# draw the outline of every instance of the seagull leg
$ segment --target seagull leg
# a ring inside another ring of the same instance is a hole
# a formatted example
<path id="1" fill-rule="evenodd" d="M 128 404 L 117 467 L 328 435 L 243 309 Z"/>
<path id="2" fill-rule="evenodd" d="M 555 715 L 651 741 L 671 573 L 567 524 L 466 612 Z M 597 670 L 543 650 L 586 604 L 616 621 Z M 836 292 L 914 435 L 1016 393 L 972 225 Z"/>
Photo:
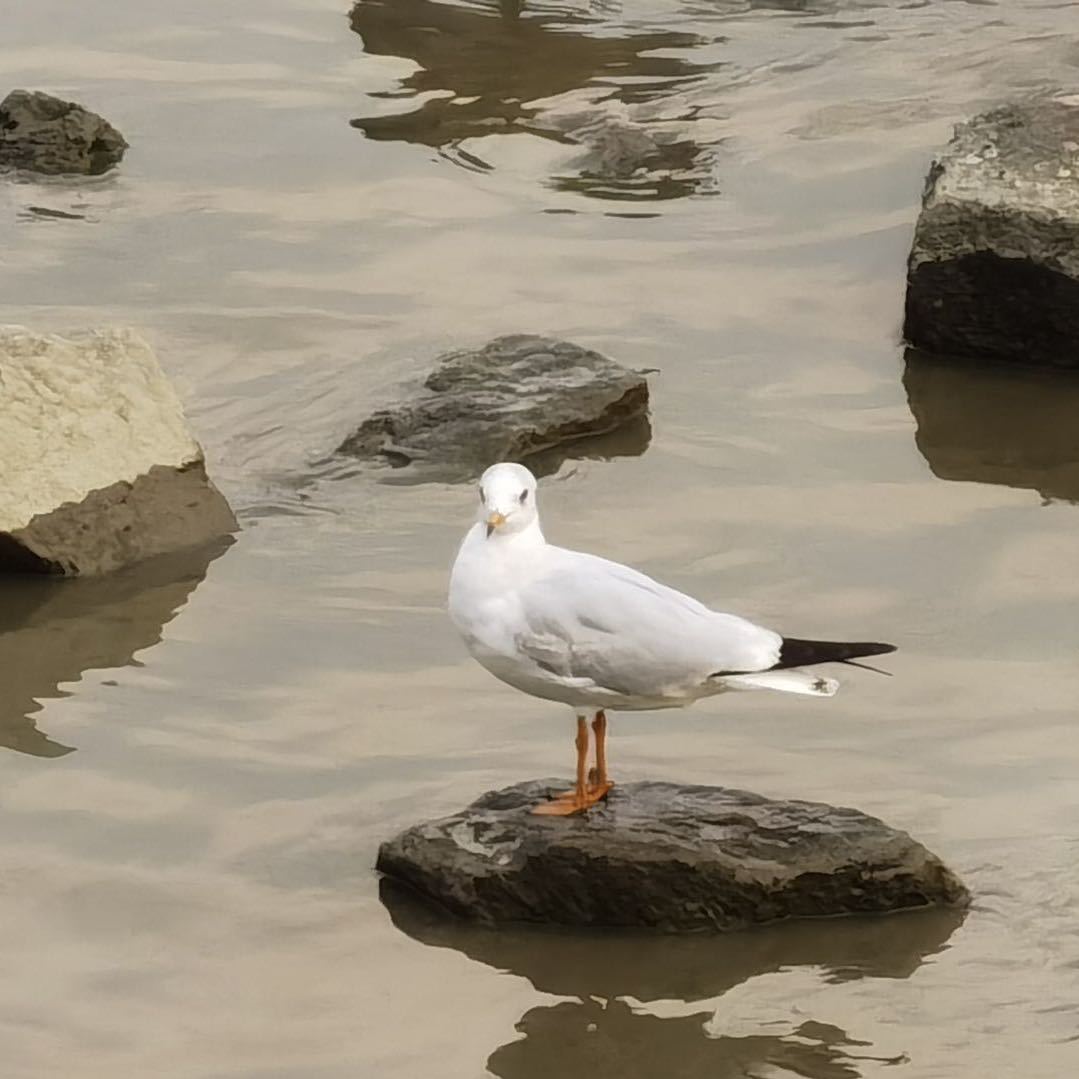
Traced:
<path id="1" fill-rule="evenodd" d="M 587 716 L 576 713 L 577 731 L 575 743 L 577 751 L 577 779 L 574 787 L 552 796 L 554 800 L 566 803 L 578 803 L 591 785 L 595 773 L 595 769 L 587 769 L 588 741 Z M 586 770 L 585 778 L 582 786 L 581 776 L 582 760 L 582 741 L 584 746 L 584 766 Z"/>
<path id="2" fill-rule="evenodd" d="M 596 800 L 605 796 L 612 788 L 614 784 L 609 779 L 607 770 L 606 751 L 607 719 L 605 710 L 601 709 L 596 712 L 592 725 L 592 729 L 595 737 L 595 754 L 596 764 L 591 777 L 590 795 Z"/>
<path id="3" fill-rule="evenodd" d="M 576 749 L 577 753 L 576 784 L 574 790 L 565 792 L 548 801 L 533 807 L 532 812 L 538 815 L 570 815 L 582 812 L 597 802 L 609 791 L 611 784 L 605 782 L 597 787 L 590 787 L 588 783 L 589 777 L 587 763 L 589 742 L 588 723 L 585 716 L 577 715 Z M 603 769 L 605 775 L 605 756 Z"/>

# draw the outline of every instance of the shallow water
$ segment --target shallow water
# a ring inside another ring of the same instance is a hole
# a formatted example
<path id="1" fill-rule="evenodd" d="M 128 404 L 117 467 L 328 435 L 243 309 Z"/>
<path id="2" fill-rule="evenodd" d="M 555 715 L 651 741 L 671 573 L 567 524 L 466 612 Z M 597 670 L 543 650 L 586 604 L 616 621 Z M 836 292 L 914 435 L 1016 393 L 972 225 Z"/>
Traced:
<path id="1" fill-rule="evenodd" d="M 954 122 L 1008 95 L 1076 87 L 1079 5 L 1067 3 L 603 2 L 501 8 L 418 0 L 362 5 L 352 17 L 338 0 L 83 4 L 35 0 L 5 18 L 0 83 L 69 94 L 112 119 L 133 145 L 119 173 L 87 181 L 0 182 L 0 319 L 48 329 L 131 322 L 155 344 L 245 528 L 234 546 L 99 582 L 1 590 L 0 916 L 6 927 L 0 1017 L 5 1076 L 319 1077 L 630 1076 L 1059 1076 L 1073 1070 L 1079 1026 L 1078 482 L 1073 380 L 930 368 L 899 346 L 903 272 L 923 176 Z M 618 776 L 712 782 L 857 806 L 914 832 L 962 873 L 977 896 L 970 914 L 796 926 L 701 943 L 568 938 L 447 928 L 380 890 L 371 867 L 379 838 L 503 783 L 570 769 L 571 728 L 560 711 L 505 689 L 464 657 L 442 610 L 447 567 L 475 499 L 465 486 L 395 486 L 364 470 L 316 466 L 362 416 L 440 351 L 520 330 L 557 333 L 639 367 L 655 367 L 651 445 L 643 455 L 566 463 L 542 488 L 548 535 L 637 565 L 708 600 L 803 636 L 881 636 L 900 645 L 889 680 L 855 670 L 831 703 L 744 696 L 676 714 L 616 716 L 611 750 Z"/>

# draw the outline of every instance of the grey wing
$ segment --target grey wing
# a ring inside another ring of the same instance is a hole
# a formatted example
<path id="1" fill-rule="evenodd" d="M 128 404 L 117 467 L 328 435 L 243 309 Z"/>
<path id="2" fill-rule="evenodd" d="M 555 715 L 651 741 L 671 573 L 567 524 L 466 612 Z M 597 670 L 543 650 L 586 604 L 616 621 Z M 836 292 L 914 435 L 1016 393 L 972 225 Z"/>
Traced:
<path id="1" fill-rule="evenodd" d="M 545 670 L 564 679 L 580 679 L 627 696 L 660 697 L 686 692 L 720 671 L 763 671 L 777 662 L 781 636 L 736 616 L 711 611 L 695 600 L 622 565 L 581 553 L 556 549 L 548 571 L 520 591 L 524 624 L 515 641 L 516 648 Z"/>

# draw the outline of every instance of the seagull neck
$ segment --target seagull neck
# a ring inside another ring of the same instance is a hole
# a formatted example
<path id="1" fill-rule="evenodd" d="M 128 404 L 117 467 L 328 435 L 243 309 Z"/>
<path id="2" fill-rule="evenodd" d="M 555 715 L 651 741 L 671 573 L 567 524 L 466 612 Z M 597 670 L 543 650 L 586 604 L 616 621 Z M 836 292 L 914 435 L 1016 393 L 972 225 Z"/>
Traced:
<path id="1" fill-rule="evenodd" d="M 506 534 L 495 534 L 490 539 L 494 541 L 500 550 L 518 552 L 539 547 L 545 545 L 546 541 L 539 524 L 538 519 L 533 519 L 521 530 Z"/>

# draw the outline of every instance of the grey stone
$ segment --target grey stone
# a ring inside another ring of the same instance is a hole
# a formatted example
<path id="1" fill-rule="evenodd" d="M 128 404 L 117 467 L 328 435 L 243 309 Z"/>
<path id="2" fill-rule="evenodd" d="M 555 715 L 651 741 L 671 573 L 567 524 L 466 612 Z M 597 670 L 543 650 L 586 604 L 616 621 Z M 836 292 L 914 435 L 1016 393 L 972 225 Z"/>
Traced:
<path id="1" fill-rule="evenodd" d="M 555 187 L 597 197 L 631 201 L 674 198 L 688 195 L 713 193 L 716 189 L 714 147 L 698 144 L 669 123 L 648 123 L 646 119 L 638 119 L 628 110 L 607 103 L 607 107 L 580 112 L 547 114 L 536 120 L 536 131 L 554 135 L 559 141 L 580 146 L 582 150 L 566 163 L 568 170 L 553 178 Z"/>
<path id="2" fill-rule="evenodd" d="M 957 127 L 951 142 L 930 170 L 908 265 L 905 335 L 908 342 L 927 351 L 1035 365 L 1079 367 L 1079 107 L 1058 100 L 1002 106 Z"/>
<path id="3" fill-rule="evenodd" d="M 119 163 L 128 145 L 122 135 L 102 117 L 73 102 L 66 101 L 38 91 L 12 90 L 0 104 L 0 166 L 23 169 L 48 174 L 100 174 Z"/>
<path id="4" fill-rule="evenodd" d="M 854 977 L 907 978 L 931 955 L 938 954 L 969 913 L 962 904 L 928 907 L 887 918 L 871 915 L 814 920 L 794 919 L 775 924 L 763 932 L 665 934 L 644 932 L 632 927 L 595 932 L 568 929 L 555 932 L 546 927 L 525 924 L 493 930 L 484 924 L 452 917 L 402 883 L 384 876 L 379 883 L 379 896 L 395 926 L 410 937 L 429 946 L 455 949 L 475 961 L 528 978 L 539 991 L 556 996 L 614 998 L 627 995 L 640 1000 L 673 999 L 707 1000 L 759 975 L 799 966 L 818 967 L 842 981 Z"/>
<path id="5" fill-rule="evenodd" d="M 671 932 L 735 930 L 791 918 L 886 912 L 929 906 L 964 906 L 968 900 L 966 889 L 950 870 L 910 836 L 858 811 L 810 802 L 772 800 L 745 791 L 647 781 L 616 787 L 606 801 L 580 817 L 536 817 L 529 810 L 560 785 L 537 779 L 487 794 L 458 814 L 414 826 L 381 846 L 376 867 L 458 917 L 489 924 L 538 923 L 584 927 L 641 927 Z"/>
<path id="6" fill-rule="evenodd" d="M 643 452 L 650 434 L 646 421 L 649 396 L 647 378 L 597 353 L 566 341 L 525 334 L 500 337 L 478 350 L 456 351 L 443 356 L 413 398 L 376 412 L 339 446 L 338 452 L 360 458 L 380 459 L 399 467 L 412 466 L 423 479 L 465 479 L 476 475 L 499 460 L 531 461 L 539 455 L 548 469 L 553 465 L 548 452 L 589 437 L 632 428 L 629 452 Z"/>

